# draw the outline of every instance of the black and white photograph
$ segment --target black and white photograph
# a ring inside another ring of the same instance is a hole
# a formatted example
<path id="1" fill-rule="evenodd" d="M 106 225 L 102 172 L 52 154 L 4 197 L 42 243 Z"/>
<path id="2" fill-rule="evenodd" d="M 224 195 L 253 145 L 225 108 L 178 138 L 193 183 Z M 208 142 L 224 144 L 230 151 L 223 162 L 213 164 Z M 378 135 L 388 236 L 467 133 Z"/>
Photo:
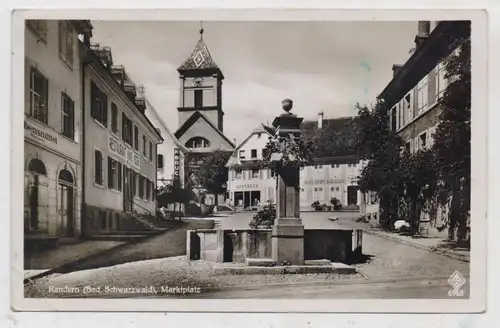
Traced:
<path id="1" fill-rule="evenodd" d="M 400 19 L 328 19 L 224 20 L 198 14 L 197 19 L 138 19 L 133 12 L 111 19 L 72 14 L 37 17 L 37 10 L 19 16 L 17 63 L 13 71 L 16 105 L 13 132 L 24 126 L 24 134 L 13 149 L 16 169 L 12 178 L 18 195 L 13 201 L 13 239 L 19 259 L 19 300 L 28 300 L 30 309 L 87 309 L 74 301 L 127 299 L 177 302 L 301 300 L 300 309 L 317 300 L 393 300 L 390 304 L 408 304 L 407 312 L 444 307 L 477 310 L 484 306 L 485 236 L 486 134 L 484 108 L 473 103 L 486 92 L 474 90 L 481 59 L 485 46 L 472 37 L 484 24 L 465 15 L 407 15 Z"/>

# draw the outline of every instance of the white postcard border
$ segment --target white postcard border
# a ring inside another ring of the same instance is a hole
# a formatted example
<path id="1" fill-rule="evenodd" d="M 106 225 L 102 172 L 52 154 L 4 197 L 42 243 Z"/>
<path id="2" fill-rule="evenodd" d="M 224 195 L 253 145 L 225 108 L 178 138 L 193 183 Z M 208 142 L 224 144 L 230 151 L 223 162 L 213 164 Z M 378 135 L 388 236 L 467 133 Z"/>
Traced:
<path id="1" fill-rule="evenodd" d="M 12 305 L 15 310 L 42 311 L 140 311 L 247 312 L 352 312 L 375 313 L 383 312 L 440 313 L 469 313 L 480 312 L 485 309 L 486 289 L 486 243 L 487 155 L 486 148 L 488 119 L 487 44 L 487 16 L 485 11 L 477 10 L 277 10 L 268 9 L 248 10 L 197 10 L 133 10 L 52 10 L 16 11 L 13 18 L 12 117 L 11 188 L 11 289 Z M 115 20 L 222 20 L 228 21 L 243 20 L 298 20 L 389 20 L 397 21 L 426 19 L 445 20 L 467 19 L 472 21 L 472 107 L 482 109 L 472 111 L 472 174 L 471 227 L 473 234 L 471 239 L 470 296 L 469 300 L 451 299 L 417 299 L 365 300 L 361 299 L 345 300 L 332 299 L 320 300 L 311 299 L 303 300 L 281 299 L 277 300 L 227 299 L 55 299 L 23 298 L 23 228 L 22 197 L 23 193 L 21 181 L 23 174 L 24 153 L 19 149 L 24 149 L 22 126 L 25 112 L 20 110 L 24 105 L 23 89 L 24 85 L 24 18 L 62 18 L 60 17 Z"/>

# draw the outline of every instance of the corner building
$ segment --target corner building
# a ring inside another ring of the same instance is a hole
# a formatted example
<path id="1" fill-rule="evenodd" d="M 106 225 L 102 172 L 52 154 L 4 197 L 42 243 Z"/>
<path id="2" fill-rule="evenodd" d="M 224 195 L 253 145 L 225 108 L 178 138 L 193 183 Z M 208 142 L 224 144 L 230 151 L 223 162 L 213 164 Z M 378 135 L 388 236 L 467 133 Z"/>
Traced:
<path id="1" fill-rule="evenodd" d="M 81 73 L 78 49 L 79 35 L 89 38 L 92 28 L 89 21 L 44 20 L 27 20 L 25 28 L 25 82 L 24 156 L 24 230 L 26 239 L 38 239 L 66 237 L 73 238 L 78 237 L 81 232 L 80 215 L 82 166 L 80 149 L 81 139 L 81 95 L 80 91 Z"/>
<path id="2" fill-rule="evenodd" d="M 128 216 L 135 214 L 156 215 L 156 205 L 154 194 L 157 178 L 156 153 L 157 145 L 163 141 L 161 135 L 145 115 L 146 108 L 145 99 L 137 93 L 135 84 L 129 79 L 123 66 L 113 64 L 111 49 L 95 44 L 85 48 L 84 78 L 83 82 L 84 106 L 84 134 L 83 138 L 84 184 L 83 200 L 85 207 L 86 231 L 120 230 Z"/>

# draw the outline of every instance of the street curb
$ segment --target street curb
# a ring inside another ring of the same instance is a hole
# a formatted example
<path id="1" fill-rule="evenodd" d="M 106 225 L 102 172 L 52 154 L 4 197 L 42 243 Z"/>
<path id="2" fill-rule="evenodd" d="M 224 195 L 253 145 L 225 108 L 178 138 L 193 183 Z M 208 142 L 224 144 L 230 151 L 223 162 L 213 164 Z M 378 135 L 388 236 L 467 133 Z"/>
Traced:
<path id="1" fill-rule="evenodd" d="M 176 230 L 181 227 L 177 227 L 175 228 L 163 231 L 159 231 L 158 233 L 148 235 L 143 238 L 124 243 L 108 249 L 101 252 L 97 253 L 75 260 L 69 262 L 61 265 L 57 267 L 24 279 L 22 283 L 26 284 L 34 280 L 42 278 L 51 275 L 55 273 L 70 273 L 72 268 L 80 262 L 90 260 L 119 249 L 131 245 L 136 244 L 168 232 Z"/>
<path id="2" fill-rule="evenodd" d="M 389 240 L 410 246 L 419 249 L 425 250 L 432 253 L 438 254 L 457 260 L 464 262 L 470 263 L 470 259 L 462 255 L 451 252 L 433 247 L 424 246 L 414 243 L 403 240 L 381 233 L 375 231 L 365 230 L 364 229 L 364 233 L 376 236 L 384 239 Z"/>

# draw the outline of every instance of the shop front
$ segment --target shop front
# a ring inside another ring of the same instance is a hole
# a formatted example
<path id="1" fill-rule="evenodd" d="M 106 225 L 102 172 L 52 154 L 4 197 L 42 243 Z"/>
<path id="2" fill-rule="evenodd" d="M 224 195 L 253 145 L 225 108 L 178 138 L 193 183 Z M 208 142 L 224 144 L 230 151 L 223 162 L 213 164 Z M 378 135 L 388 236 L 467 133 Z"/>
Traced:
<path id="1" fill-rule="evenodd" d="M 24 148 L 25 159 L 24 168 L 24 231 L 29 236 L 77 237 L 80 233 L 80 176 L 79 145 L 72 141 L 60 135 L 55 131 L 27 116 L 24 125 L 25 137 Z"/>

